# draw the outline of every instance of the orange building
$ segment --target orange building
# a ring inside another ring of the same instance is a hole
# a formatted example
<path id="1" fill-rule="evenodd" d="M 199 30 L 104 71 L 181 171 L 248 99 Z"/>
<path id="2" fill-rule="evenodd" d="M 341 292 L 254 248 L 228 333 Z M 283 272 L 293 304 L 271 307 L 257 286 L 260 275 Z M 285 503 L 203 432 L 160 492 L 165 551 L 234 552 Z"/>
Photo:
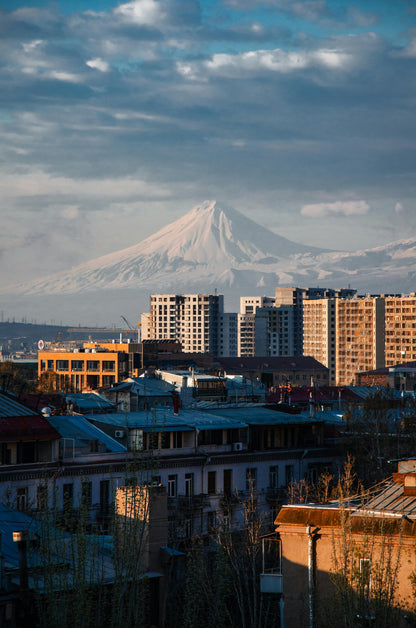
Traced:
<path id="1" fill-rule="evenodd" d="M 61 390 L 69 390 L 77 392 L 87 389 L 94 389 L 105 386 L 109 386 L 124 379 L 129 376 L 129 354 L 125 351 L 86 347 L 82 349 L 69 351 L 63 348 L 57 348 L 51 351 L 40 351 L 38 355 L 38 377 L 48 372 L 56 374 L 56 389 Z"/>

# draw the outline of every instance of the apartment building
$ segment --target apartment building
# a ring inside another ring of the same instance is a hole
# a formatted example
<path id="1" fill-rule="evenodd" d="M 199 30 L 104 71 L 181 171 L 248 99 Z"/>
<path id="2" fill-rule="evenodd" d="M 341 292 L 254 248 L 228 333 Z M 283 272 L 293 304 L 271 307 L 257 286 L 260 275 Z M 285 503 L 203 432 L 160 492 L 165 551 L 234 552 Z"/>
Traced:
<path id="1" fill-rule="evenodd" d="M 336 384 L 336 364 L 335 355 L 336 351 L 335 318 L 335 298 L 306 299 L 303 304 L 303 349 L 304 355 L 313 357 L 318 361 L 325 365 L 329 370 L 329 379 L 330 385 Z"/>
<path id="2" fill-rule="evenodd" d="M 267 329 L 260 331 L 259 327 L 263 326 L 261 321 L 257 321 L 257 331 L 256 328 L 256 313 L 259 308 L 271 308 L 274 304 L 274 298 L 270 297 L 254 296 L 240 297 L 240 311 L 237 317 L 238 335 L 237 356 L 247 357 L 256 355 L 256 336 L 259 343 L 259 338 L 267 346 Z"/>
<path id="3" fill-rule="evenodd" d="M 276 300 L 272 297 L 241 297 L 240 302 L 240 312 L 238 316 L 238 357 L 294 355 L 295 337 L 294 321 L 295 317 L 294 306 L 288 305 L 273 306 Z"/>
<path id="4" fill-rule="evenodd" d="M 306 298 L 308 290 L 303 288 L 293 287 L 277 287 L 275 293 L 275 307 L 286 306 L 291 306 L 293 310 L 293 355 L 303 355 L 303 300 Z"/>
<path id="5" fill-rule="evenodd" d="M 385 334 L 385 301 L 384 297 L 367 297 L 356 297 L 349 299 L 335 299 L 335 319 L 336 349 L 335 358 L 336 370 L 335 377 L 337 385 L 350 385 L 354 383 L 356 372 L 376 369 L 384 366 L 385 354 L 384 342 Z"/>
<path id="6" fill-rule="evenodd" d="M 238 313 L 219 313 L 218 338 L 218 348 L 217 357 L 234 357 L 238 355 Z"/>
<path id="7" fill-rule="evenodd" d="M 416 361 L 416 294 L 412 292 L 409 296 L 385 296 L 385 366 L 389 367 L 406 362 Z"/>
<path id="8" fill-rule="evenodd" d="M 143 330 L 148 339 L 171 339 L 181 343 L 183 352 L 210 352 L 216 356 L 219 348 L 219 320 L 224 310 L 223 295 L 197 294 L 157 294 L 150 297 L 150 314 L 142 315 Z"/>

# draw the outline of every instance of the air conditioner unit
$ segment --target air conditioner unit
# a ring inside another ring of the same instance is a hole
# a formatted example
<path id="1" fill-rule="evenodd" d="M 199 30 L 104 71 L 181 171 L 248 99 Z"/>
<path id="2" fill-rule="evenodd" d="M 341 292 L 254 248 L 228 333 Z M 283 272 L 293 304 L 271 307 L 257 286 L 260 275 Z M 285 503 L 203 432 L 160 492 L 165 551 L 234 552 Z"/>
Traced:
<path id="1" fill-rule="evenodd" d="M 124 430 L 115 430 L 115 437 L 118 438 L 123 438 L 124 436 Z"/>
<path id="2" fill-rule="evenodd" d="M 236 442 L 234 443 L 233 444 L 233 451 L 242 451 L 243 447 L 243 443 L 241 442 Z"/>

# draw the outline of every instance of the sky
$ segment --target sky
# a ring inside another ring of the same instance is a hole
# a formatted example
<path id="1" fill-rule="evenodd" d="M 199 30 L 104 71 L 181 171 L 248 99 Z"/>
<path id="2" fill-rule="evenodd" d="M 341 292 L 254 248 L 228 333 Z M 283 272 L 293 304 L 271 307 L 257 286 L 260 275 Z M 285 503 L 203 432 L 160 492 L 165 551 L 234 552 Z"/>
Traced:
<path id="1" fill-rule="evenodd" d="M 139 242 L 207 198 L 223 202 L 292 241 L 334 249 L 354 250 L 379 246 L 398 239 L 416 237 L 415 171 L 416 39 L 416 4 L 408 0 L 358 0 L 354 3 L 337 0 L 138 0 L 122 3 L 109 0 L 0 0 L 0 288 L 39 277 Z"/>

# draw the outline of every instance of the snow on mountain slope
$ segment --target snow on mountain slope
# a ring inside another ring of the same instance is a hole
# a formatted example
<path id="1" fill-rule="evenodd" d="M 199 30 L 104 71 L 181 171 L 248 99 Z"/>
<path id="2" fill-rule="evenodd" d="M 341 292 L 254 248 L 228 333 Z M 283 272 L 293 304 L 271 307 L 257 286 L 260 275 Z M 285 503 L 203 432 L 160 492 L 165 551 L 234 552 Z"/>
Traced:
<path id="1" fill-rule="evenodd" d="M 345 287 L 349 284 L 361 292 L 410 292 L 416 289 L 416 238 L 396 242 L 376 248 L 353 252 L 329 251 L 294 243 L 261 226 L 233 209 L 221 207 L 216 201 L 205 201 L 180 218 L 134 246 L 93 260 L 61 273 L 42 278 L 37 281 L 4 290 L 2 294 L 24 295 L 31 298 L 37 295 L 55 295 L 61 299 L 65 295 L 79 295 L 112 291 L 131 291 L 132 297 L 137 299 L 138 292 L 209 292 L 216 288 L 228 294 L 232 291 L 236 294 L 273 294 L 276 286 L 281 285 Z"/>
<path id="2" fill-rule="evenodd" d="M 136 288 L 151 283 L 156 291 L 168 283 L 173 287 L 174 283 L 184 285 L 197 282 L 214 283 L 223 275 L 225 286 L 233 281 L 233 269 L 266 273 L 289 256 L 315 256 L 321 253 L 322 249 L 296 244 L 268 230 L 231 208 L 224 209 L 215 201 L 205 201 L 177 220 L 141 242 L 126 249 L 97 258 L 67 271 L 16 287 L 17 291 L 29 294 L 52 294 L 73 293 L 100 288 Z"/>

